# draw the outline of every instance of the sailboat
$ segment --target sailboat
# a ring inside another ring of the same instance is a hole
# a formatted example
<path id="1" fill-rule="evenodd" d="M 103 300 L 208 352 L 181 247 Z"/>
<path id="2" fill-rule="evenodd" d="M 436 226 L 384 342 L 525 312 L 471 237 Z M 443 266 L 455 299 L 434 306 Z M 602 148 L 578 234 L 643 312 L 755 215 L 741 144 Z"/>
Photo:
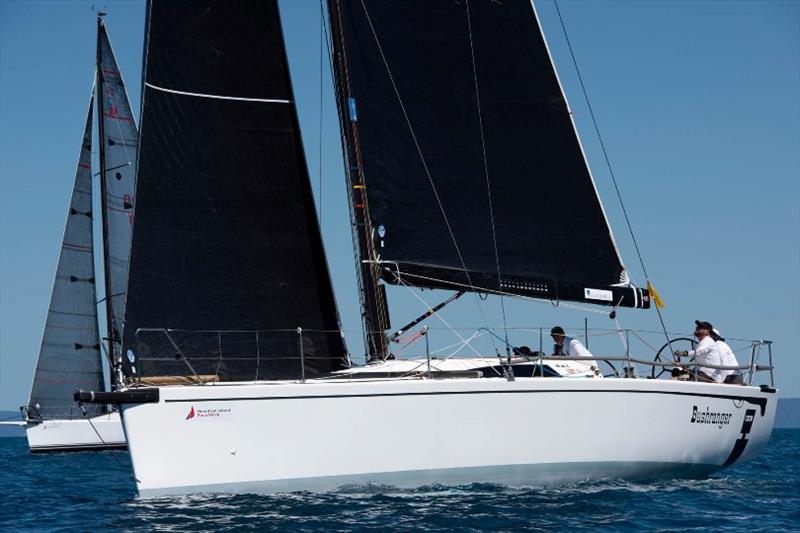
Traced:
<path id="1" fill-rule="evenodd" d="M 119 365 L 121 320 L 127 281 L 127 268 L 133 210 L 134 181 L 138 142 L 138 133 L 102 16 L 98 16 L 96 83 L 93 87 L 58 265 L 28 405 L 22 408 L 26 421 L 26 431 L 30 450 L 34 452 L 122 448 L 126 446 L 119 413 L 100 405 L 89 406 L 84 413 L 71 401 L 75 389 L 90 386 L 102 391 L 106 387 L 102 361 L 107 360 L 112 386 L 116 381 L 114 374 Z M 93 106 L 96 99 L 98 114 L 100 177 L 103 247 L 101 252 L 94 247 L 92 169 Z M 102 340 L 99 330 L 95 268 L 95 256 L 101 257 L 105 273 L 105 295 L 103 302 L 107 315 L 108 335 Z"/>
<path id="2" fill-rule="evenodd" d="M 200 492 L 260 492 L 332 489 L 351 482 L 409 486 L 486 482 L 532 486 L 604 478 L 640 479 L 704 476 L 760 454 L 770 438 L 778 396 L 772 385 L 752 386 L 752 375 L 765 368 L 752 361 L 748 386 L 637 378 L 635 371 L 603 378 L 583 361 L 516 350 L 470 358 L 401 360 L 391 355 L 386 283 L 462 293 L 608 306 L 612 309 L 650 307 L 651 291 L 634 285 L 623 264 L 585 158 L 533 4 L 525 1 L 471 1 L 328 0 L 327 12 L 364 328 L 369 365 L 353 366 L 343 338 L 306 166 L 277 2 L 147 2 L 144 85 L 134 224 L 123 334 L 125 386 L 113 392 L 78 391 L 74 399 L 82 403 L 114 403 L 120 408 L 138 491 L 143 496 Z M 561 209 L 569 194 L 569 214 Z M 530 209 L 531 194 L 541 200 Z"/>

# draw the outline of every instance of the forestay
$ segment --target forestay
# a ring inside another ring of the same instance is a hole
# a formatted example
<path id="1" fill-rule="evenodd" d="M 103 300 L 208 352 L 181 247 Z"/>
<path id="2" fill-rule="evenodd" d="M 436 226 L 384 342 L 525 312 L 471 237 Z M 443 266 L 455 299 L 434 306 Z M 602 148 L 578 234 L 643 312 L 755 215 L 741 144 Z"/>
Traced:
<path id="1" fill-rule="evenodd" d="M 358 159 L 349 171 L 363 175 L 367 199 L 355 207 L 368 210 L 375 251 L 373 260 L 381 262 L 383 279 L 416 286 L 502 292 L 550 299 L 588 301 L 598 304 L 649 307 L 649 294 L 631 286 L 606 219 L 533 7 L 528 0 L 454 2 L 443 0 L 410 3 L 402 0 L 329 0 L 334 37 L 339 97 L 348 142 L 357 144 Z"/>
<path id="2" fill-rule="evenodd" d="M 93 257 L 92 176 L 91 166 L 93 97 L 89 106 L 68 214 L 43 336 L 27 410 L 29 419 L 68 418 L 80 415 L 72 398 L 75 389 L 104 390 L 96 304 L 95 270 Z M 103 408 L 100 404 L 86 405 L 88 414 L 99 414 Z"/>
<path id="3" fill-rule="evenodd" d="M 115 354 L 119 354 L 127 284 L 128 266 L 134 210 L 135 169 L 138 149 L 138 133 L 121 74 L 114 55 L 104 23 L 100 17 L 98 21 L 98 102 L 100 110 L 99 134 L 103 141 L 100 158 L 104 214 L 103 219 L 105 249 L 104 262 L 106 281 L 105 295 L 109 338 Z"/>
<path id="4" fill-rule="evenodd" d="M 297 327 L 302 327 L 306 377 L 345 368 L 348 364 L 314 206 L 301 140 L 276 2 L 225 1 L 205 0 L 189 3 L 154 0 L 148 3 L 143 101 L 134 224 L 124 331 L 125 369 L 132 377 L 210 375 L 222 380 L 301 377 Z M 192 330 L 225 330 L 229 333 L 170 333 L 175 345 L 158 332 L 142 332 L 137 352 L 136 333 L 139 328 L 168 328 Z M 231 332 L 258 329 L 259 334 Z"/>

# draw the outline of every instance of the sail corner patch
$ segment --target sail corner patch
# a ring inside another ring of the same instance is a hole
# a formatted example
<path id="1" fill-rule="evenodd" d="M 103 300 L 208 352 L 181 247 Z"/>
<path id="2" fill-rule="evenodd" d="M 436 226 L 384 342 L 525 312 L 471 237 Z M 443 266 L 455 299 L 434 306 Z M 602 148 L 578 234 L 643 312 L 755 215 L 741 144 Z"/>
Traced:
<path id="1" fill-rule="evenodd" d="M 613 292 L 609 290 L 605 290 L 589 288 L 585 288 L 584 291 L 586 300 L 587 299 L 604 301 L 613 302 Z"/>

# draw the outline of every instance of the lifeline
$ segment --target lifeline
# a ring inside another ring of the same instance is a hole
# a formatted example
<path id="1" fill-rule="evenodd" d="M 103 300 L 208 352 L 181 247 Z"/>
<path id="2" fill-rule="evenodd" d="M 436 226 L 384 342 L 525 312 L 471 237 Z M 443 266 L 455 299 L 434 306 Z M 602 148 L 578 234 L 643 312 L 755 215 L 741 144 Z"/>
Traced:
<path id="1" fill-rule="evenodd" d="M 694 405 L 690 423 L 709 424 L 716 424 L 720 428 L 724 425 L 728 425 L 733 415 L 729 413 L 709 412 L 709 408 L 707 406 L 705 412 L 698 412 L 698 407 Z"/>

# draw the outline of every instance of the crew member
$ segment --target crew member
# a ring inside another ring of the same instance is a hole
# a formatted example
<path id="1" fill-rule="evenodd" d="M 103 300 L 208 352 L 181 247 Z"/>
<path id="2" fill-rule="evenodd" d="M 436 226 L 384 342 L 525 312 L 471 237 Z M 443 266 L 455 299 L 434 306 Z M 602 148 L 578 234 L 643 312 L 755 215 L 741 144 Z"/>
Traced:
<path id="1" fill-rule="evenodd" d="M 730 367 L 733 366 L 740 366 L 732 349 L 725 341 L 718 330 L 714 327 L 710 335 L 715 341 L 720 353 L 721 365 Z M 744 380 L 740 370 L 720 370 L 723 383 L 728 384 L 744 385 Z"/>
<path id="2" fill-rule="evenodd" d="M 694 336 L 699 340 L 698 344 L 694 350 L 675 350 L 674 355 L 678 357 L 694 357 L 697 365 L 697 369 L 695 375 L 698 381 L 717 383 L 722 381 L 719 369 L 709 367 L 704 365 L 722 366 L 719 347 L 711 336 L 714 327 L 708 322 L 695 320 L 696 326 Z"/>
<path id="3" fill-rule="evenodd" d="M 590 351 L 577 339 L 566 336 L 563 327 L 556 326 L 551 329 L 551 336 L 554 341 L 554 355 L 559 355 L 575 357 L 594 357 Z M 599 368 L 595 360 L 585 362 L 591 366 L 596 375 L 600 375 Z"/>

